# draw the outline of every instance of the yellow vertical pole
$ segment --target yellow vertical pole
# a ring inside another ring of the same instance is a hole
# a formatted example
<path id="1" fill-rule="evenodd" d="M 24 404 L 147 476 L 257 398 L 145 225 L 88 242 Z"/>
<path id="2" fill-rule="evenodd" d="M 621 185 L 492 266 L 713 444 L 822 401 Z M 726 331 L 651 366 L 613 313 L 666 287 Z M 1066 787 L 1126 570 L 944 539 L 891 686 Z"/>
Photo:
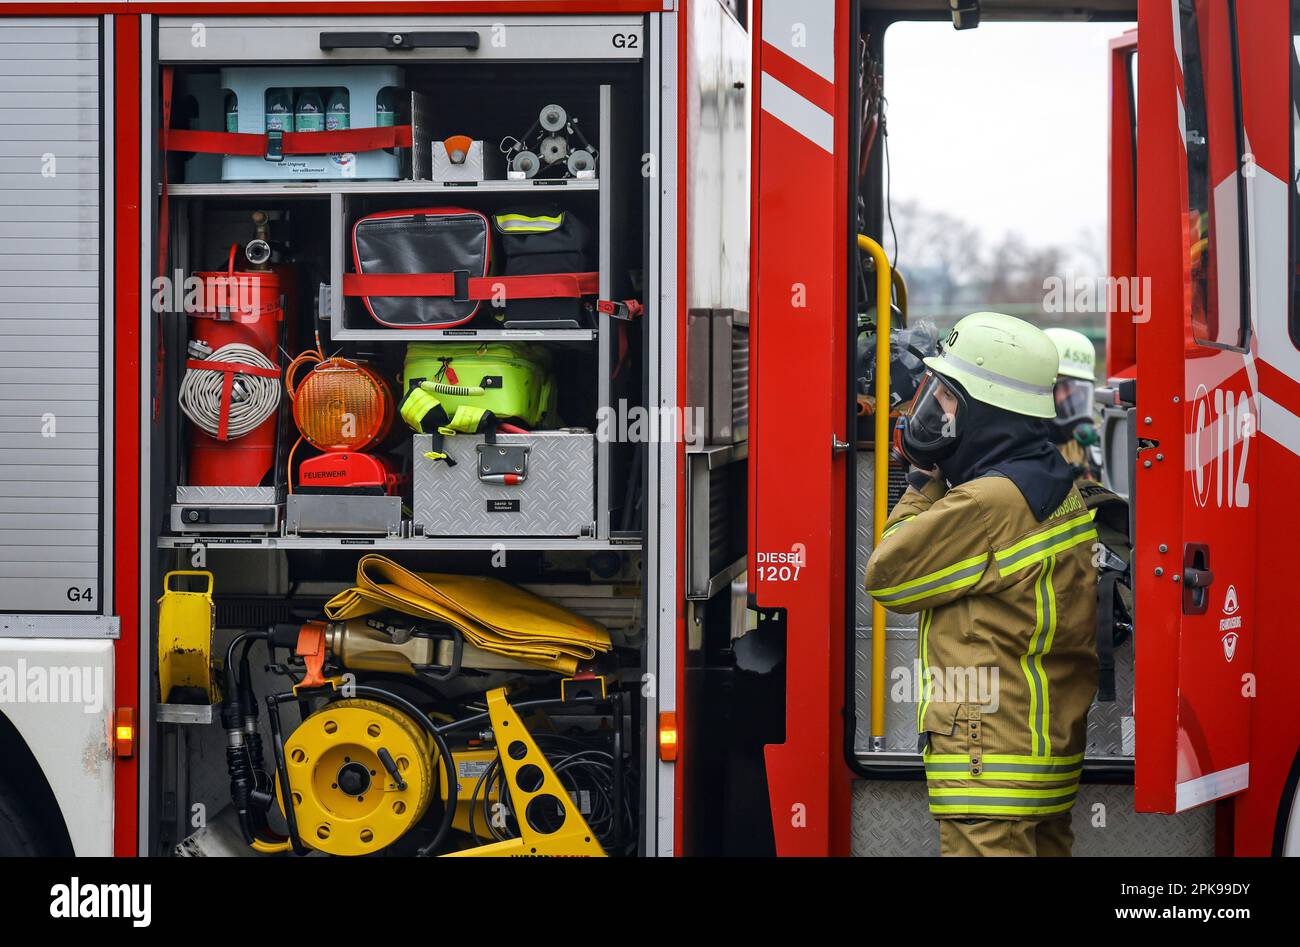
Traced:
<path id="1" fill-rule="evenodd" d="M 883 248 L 868 236 L 858 234 L 858 247 L 872 257 L 877 280 L 875 377 L 873 515 L 873 549 L 879 545 L 888 514 L 889 470 L 889 455 L 892 433 L 890 426 L 890 353 L 892 276 L 888 258 Z M 872 750 L 884 750 L 886 613 L 882 605 L 873 600 L 872 606 L 870 735 Z"/>

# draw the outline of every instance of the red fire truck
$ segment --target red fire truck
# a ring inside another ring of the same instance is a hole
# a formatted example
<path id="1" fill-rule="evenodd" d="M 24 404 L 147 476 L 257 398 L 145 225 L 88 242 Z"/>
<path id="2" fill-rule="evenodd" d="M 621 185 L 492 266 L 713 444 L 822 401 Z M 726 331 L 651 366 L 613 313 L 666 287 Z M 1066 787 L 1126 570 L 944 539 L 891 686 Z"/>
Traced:
<path id="1" fill-rule="evenodd" d="M 1273 580 L 1287 560 L 1285 501 L 1271 499 L 1296 472 L 1298 350 L 1293 298 L 1293 11 L 1287 3 L 1188 2 L 1056 6 L 1031 3 L 838 5 L 834 49 L 794 55 L 780 42 L 790 27 L 765 3 L 755 26 L 759 101 L 756 113 L 750 536 L 752 595 L 783 624 L 786 665 L 784 738 L 765 748 L 777 851 L 889 853 L 925 851 L 937 845 L 927 828 L 914 735 L 869 712 L 870 691 L 884 689 L 884 671 L 915 660 L 915 633 L 890 621 L 873 660 L 860 584 L 871 539 L 872 498 L 898 488 L 865 455 L 842 447 L 855 441 L 850 370 L 859 259 L 853 197 L 874 113 L 856 81 L 864 57 L 888 75 L 881 35 L 897 19 L 947 17 L 968 28 L 978 16 L 1037 20 L 1063 16 L 1136 19 L 1138 29 L 1111 44 L 1110 276 L 1150 279 L 1149 312 L 1112 311 L 1108 318 L 1106 446 L 1111 485 L 1131 501 L 1135 603 L 1133 641 L 1115 659 L 1133 675 L 1115 705 L 1094 705 L 1076 822 L 1077 852 L 1294 854 L 1300 721 L 1288 706 L 1295 688 L 1296 644 L 1287 629 L 1285 584 Z M 884 234 L 879 147 L 865 159 L 864 221 L 868 237 Z M 804 565 L 797 578 L 761 566 L 763 554 L 796 548 Z M 790 305 L 795 284 L 808 286 L 807 308 Z M 797 397 L 775 378 L 797 380 Z"/>
<path id="2" fill-rule="evenodd" d="M 860 426 L 853 380 L 859 315 L 890 295 L 904 320 L 906 263 L 875 252 L 886 232 L 878 89 L 887 27 L 901 20 L 1138 22 L 1111 46 L 1110 211 L 1110 278 L 1151 280 L 1145 319 L 1110 311 L 1103 415 L 1109 482 L 1132 508 L 1134 633 L 1116 652 L 1118 700 L 1095 707 L 1079 810 L 1081 850 L 1124 854 L 1296 852 L 1300 717 L 1289 705 L 1300 654 L 1284 623 L 1285 483 L 1300 470 L 1300 330 L 1293 314 L 1293 11 L 1288 3 L 983 1 L 459 0 L 294 3 L 199 0 L 49 1 L 0 3 L 0 754 L 0 851 L 90 854 L 168 854 L 560 851 L 620 854 L 915 854 L 934 847 L 906 701 L 884 702 L 885 680 L 915 659 L 915 631 L 899 616 L 874 616 L 859 587 L 878 515 L 903 476 Z M 532 417 L 514 402 L 499 427 L 410 424 L 411 392 L 482 399 L 529 377 L 555 401 Z M 371 233 L 462 230 L 405 258 Z M 490 292 L 501 279 L 548 304 L 498 312 Z M 358 421 L 366 436 L 324 434 L 319 419 Z M 465 381 L 475 358 L 501 366 Z M 228 287 L 270 293 L 250 305 Z"/>

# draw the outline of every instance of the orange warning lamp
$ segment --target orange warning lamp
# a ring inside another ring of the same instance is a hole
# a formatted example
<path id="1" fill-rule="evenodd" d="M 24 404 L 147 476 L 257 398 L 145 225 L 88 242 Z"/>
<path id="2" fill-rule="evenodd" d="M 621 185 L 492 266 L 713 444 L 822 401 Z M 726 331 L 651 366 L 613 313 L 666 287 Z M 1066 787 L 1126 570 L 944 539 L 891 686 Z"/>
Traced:
<path id="1" fill-rule="evenodd" d="M 318 364 L 305 376 L 292 393 L 294 420 L 303 437 L 313 446 L 322 451 L 360 451 L 384 437 L 391 427 L 395 411 L 393 398 L 387 383 L 369 366 L 342 359 L 331 359 Z"/>
<path id="2" fill-rule="evenodd" d="M 120 707 L 116 710 L 114 726 L 114 742 L 116 755 L 121 758 L 129 758 L 135 754 L 135 721 L 134 708 L 128 707 Z"/>
<path id="3" fill-rule="evenodd" d="M 665 762 L 673 762 L 678 759 L 679 751 L 679 732 L 676 713 L 671 711 L 664 711 L 659 713 L 659 725 L 658 730 L 660 759 Z"/>

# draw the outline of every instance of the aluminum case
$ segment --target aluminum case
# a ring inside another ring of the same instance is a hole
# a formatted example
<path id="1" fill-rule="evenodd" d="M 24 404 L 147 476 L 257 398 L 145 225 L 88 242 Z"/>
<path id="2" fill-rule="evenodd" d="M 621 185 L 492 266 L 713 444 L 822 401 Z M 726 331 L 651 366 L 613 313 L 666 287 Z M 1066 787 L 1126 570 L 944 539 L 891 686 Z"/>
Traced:
<path id="1" fill-rule="evenodd" d="M 484 456 L 479 449 L 492 450 L 482 435 L 445 436 L 442 449 L 455 463 L 429 459 L 425 455 L 433 450 L 432 435 L 415 435 L 413 453 L 413 516 L 417 536 L 571 536 L 577 538 L 595 534 L 595 437 L 590 433 L 569 430 L 497 435 L 494 443 L 503 450 L 526 448 L 524 481 L 516 485 L 485 482 L 479 479 Z"/>

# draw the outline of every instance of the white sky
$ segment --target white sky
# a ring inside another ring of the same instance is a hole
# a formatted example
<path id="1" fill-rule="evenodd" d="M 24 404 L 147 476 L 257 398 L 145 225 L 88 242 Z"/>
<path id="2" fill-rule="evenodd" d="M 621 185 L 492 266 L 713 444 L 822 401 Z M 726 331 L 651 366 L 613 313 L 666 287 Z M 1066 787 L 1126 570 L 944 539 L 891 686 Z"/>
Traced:
<path id="1" fill-rule="evenodd" d="M 894 201 L 914 199 L 930 210 L 944 210 L 979 227 L 990 239 L 1014 229 L 1032 243 L 1039 241 L 1075 246 L 1085 228 L 1098 236 L 1098 254 L 1104 261 L 1108 162 L 1109 82 L 1108 41 L 1135 25 L 1118 23 L 1027 24 L 986 22 L 973 30 L 958 32 L 947 22 L 894 24 L 885 34 L 884 87 L 887 100 Z"/>

